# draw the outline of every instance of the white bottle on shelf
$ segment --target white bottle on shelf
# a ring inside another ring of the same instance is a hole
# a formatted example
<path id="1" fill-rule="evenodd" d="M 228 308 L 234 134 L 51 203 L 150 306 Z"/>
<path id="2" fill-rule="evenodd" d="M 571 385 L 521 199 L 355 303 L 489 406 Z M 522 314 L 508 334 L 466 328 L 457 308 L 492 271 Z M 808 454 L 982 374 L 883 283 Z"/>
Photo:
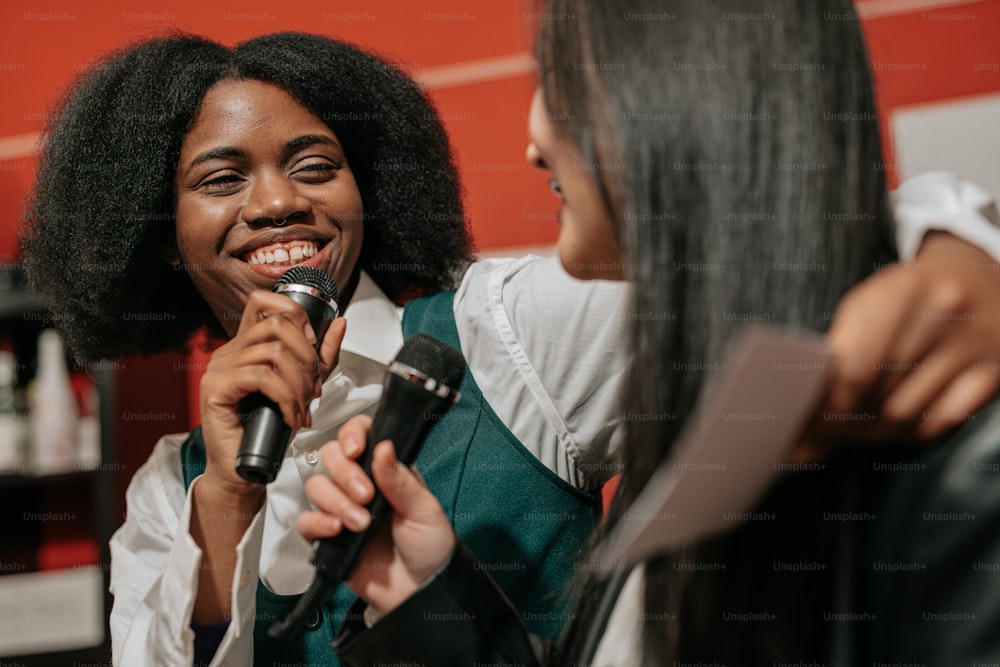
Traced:
<path id="1" fill-rule="evenodd" d="M 71 471 L 74 465 L 78 412 L 76 402 L 70 383 L 62 341 L 54 329 L 44 329 L 38 338 L 38 370 L 30 400 L 32 471 L 36 474 L 57 474 Z"/>
<path id="2" fill-rule="evenodd" d="M 82 402 L 84 409 L 79 419 L 77 435 L 76 468 L 80 470 L 93 470 L 100 467 L 102 455 L 101 450 L 101 435 L 99 419 L 100 406 L 98 393 L 96 387 L 91 384 L 86 387 Z"/>
<path id="3" fill-rule="evenodd" d="M 15 403 L 15 392 L 16 378 L 15 357 L 9 352 L 0 350 L 0 474 L 24 473 L 23 445 L 26 434 L 25 423 L 22 417 L 17 411 Z"/>

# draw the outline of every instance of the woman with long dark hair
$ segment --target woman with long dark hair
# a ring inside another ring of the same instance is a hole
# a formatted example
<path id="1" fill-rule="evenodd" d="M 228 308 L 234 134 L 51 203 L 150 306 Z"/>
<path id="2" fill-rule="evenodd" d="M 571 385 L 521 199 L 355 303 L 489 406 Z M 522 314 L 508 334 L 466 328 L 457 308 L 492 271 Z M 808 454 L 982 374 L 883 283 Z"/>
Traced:
<path id="1" fill-rule="evenodd" d="M 552 0 L 538 42 L 541 88 L 531 111 L 529 161 L 548 171 L 562 199 L 560 258 L 570 273 L 631 280 L 631 349 L 635 356 L 623 400 L 628 413 L 672 417 L 627 421 L 621 486 L 595 540 L 614 527 L 666 457 L 701 393 L 708 365 L 746 321 L 755 319 L 824 331 L 842 295 L 895 256 L 871 77 L 860 27 L 848 1 L 778 1 L 741 13 L 729 2 L 668 3 Z M 843 446 L 818 472 L 788 474 L 754 510 L 774 521 L 748 523 L 723 537 L 648 560 L 625 577 L 610 580 L 583 567 L 574 587 L 575 609 L 558 651 L 523 632 L 523 618 L 507 604 L 466 547 L 455 539 L 436 502 L 414 475 L 396 464 L 391 445 L 381 442 L 375 449 L 374 481 L 394 506 L 395 517 L 350 583 L 363 599 L 334 645 L 346 663 L 631 665 L 720 664 L 960 664 L 997 657 L 1000 645 L 988 621 L 966 625 L 954 640 L 945 622 L 929 622 L 926 614 L 992 619 L 997 612 L 973 565 L 994 562 L 1000 549 L 989 477 L 971 470 L 996 470 L 1000 452 L 997 411 L 991 407 L 940 449 L 849 453 Z M 318 523 L 371 496 L 349 488 L 360 476 L 349 460 L 361 450 L 366 424 L 362 418 L 345 427 L 328 455 L 333 483 L 311 497 L 328 515 L 304 514 L 299 527 L 311 538 L 338 531 Z M 852 436 L 842 431 L 814 437 L 849 446 Z M 911 578 L 882 577 L 876 563 L 884 563 Z M 413 580 L 378 573 L 414 571 Z M 926 317 L 947 315 L 929 306 Z"/>

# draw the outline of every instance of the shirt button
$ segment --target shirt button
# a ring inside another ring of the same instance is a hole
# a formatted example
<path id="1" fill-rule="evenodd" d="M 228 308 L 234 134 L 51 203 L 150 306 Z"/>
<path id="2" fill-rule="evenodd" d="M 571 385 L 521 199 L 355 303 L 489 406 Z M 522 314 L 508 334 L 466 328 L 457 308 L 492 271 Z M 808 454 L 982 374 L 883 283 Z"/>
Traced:
<path id="1" fill-rule="evenodd" d="M 305 451 L 304 456 L 306 462 L 311 465 L 316 465 L 320 458 L 319 452 L 316 449 L 310 448 Z"/>
<path id="2" fill-rule="evenodd" d="M 314 630 L 320 627 L 321 621 L 321 615 L 319 610 L 314 610 L 311 616 L 306 623 L 306 628 L 310 630 Z"/>

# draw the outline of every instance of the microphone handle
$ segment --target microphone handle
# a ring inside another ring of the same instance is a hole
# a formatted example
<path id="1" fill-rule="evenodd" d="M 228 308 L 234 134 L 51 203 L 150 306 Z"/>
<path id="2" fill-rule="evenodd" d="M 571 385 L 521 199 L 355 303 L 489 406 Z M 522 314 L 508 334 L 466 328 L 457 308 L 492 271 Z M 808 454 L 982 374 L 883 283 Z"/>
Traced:
<path id="1" fill-rule="evenodd" d="M 286 424 L 277 405 L 261 393 L 255 392 L 246 396 L 240 403 L 241 415 L 245 418 L 244 433 L 236 462 L 237 473 L 248 481 L 265 484 L 274 480 L 282 462 L 282 458 L 277 457 L 275 443 L 283 443 L 281 449 L 282 453 L 290 442 L 292 429 Z"/>

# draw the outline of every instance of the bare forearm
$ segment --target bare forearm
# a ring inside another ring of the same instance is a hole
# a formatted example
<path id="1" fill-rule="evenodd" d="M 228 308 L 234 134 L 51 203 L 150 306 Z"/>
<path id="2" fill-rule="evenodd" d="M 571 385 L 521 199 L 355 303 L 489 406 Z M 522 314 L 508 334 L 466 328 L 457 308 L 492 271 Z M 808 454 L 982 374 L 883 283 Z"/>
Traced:
<path id="1" fill-rule="evenodd" d="M 204 479 L 193 488 L 192 513 L 190 528 L 192 536 L 202 551 L 198 588 L 192 620 L 196 624 L 214 624 L 231 617 L 232 582 L 237 559 L 236 548 L 260 507 L 264 496 L 263 491 L 259 493 L 239 495 L 223 492 Z"/>

